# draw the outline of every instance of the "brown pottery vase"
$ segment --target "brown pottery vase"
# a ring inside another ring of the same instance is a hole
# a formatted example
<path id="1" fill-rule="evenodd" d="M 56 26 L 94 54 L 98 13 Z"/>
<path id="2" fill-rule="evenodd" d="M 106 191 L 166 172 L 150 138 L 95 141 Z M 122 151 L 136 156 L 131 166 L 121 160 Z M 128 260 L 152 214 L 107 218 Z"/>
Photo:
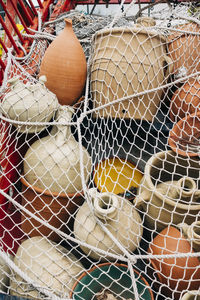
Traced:
<path id="1" fill-rule="evenodd" d="M 200 111 L 200 77 L 196 79 L 191 79 L 187 81 L 183 84 L 183 86 L 178 89 L 177 89 L 172 98 L 170 106 L 170 117 L 173 122 L 178 121 L 186 116 L 186 115 L 195 113 L 199 111 Z"/>
<path id="2" fill-rule="evenodd" d="M 49 90 L 56 94 L 57 97 L 60 104 L 65 105 L 70 105 L 74 103 L 80 97 L 84 87 L 87 73 L 87 67 L 85 55 L 83 50 L 72 28 L 72 21 L 69 19 L 65 19 L 66 25 L 64 29 L 55 39 L 50 45 L 47 49 L 42 60 L 40 71 L 40 75 L 46 75 L 47 79 L 46 86 Z"/>
<path id="3" fill-rule="evenodd" d="M 179 26 L 175 28 L 183 32 L 178 31 L 174 31 L 168 38 L 168 53 L 173 61 L 174 65 L 173 69 L 173 73 L 178 73 L 180 70 L 180 68 L 185 68 L 187 72 L 187 75 L 200 71 L 200 35 L 194 34 L 199 32 L 200 26 L 195 23 L 190 23 Z"/>

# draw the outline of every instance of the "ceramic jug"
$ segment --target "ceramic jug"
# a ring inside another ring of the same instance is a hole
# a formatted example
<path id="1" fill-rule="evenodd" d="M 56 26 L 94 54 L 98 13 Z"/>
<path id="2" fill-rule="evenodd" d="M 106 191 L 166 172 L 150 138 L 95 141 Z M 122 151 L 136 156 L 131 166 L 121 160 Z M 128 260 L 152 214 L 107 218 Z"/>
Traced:
<path id="1" fill-rule="evenodd" d="M 91 72 L 91 93 L 95 108 L 99 108 L 94 113 L 95 117 L 131 118 L 152 121 L 156 114 L 160 103 L 163 92 L 162 88 L 156 91 L 147 93 L 141 96 L 131 97 L 131 95 L 160 87 L 165 83 L 172 69 L 172 60 L 167 56 L 165 47 L 166 41 L 165 37 L 159 34 L 156 30 L 151 28 L 155 25 L 155 21 L 151 18 L 143 18 L 138 18 L 137 23 L 130 27 L 115 27 L 98 31 L 94 36 L 92 41 Z M 129 99 L 111 105 L 104 108 L 100 109 L 102 105 L 106 105 L 113 101 L 125 97 Z"/>
<path id="2" fill-rule="evenodd" d="M 50 45 L 47 49 L 42 60 L 40 68 L 40 75 L 46 75 L 47 79 L 46 85 L 57 97 L 60 104 L 65 105 L 71 105 L 79 99 L 83 90 L 85 84 L 87 72 L 87 67 L 85 55 L 80 43 L 75 34 L 72 28 L 72 20 L 68 19 L 65 19 L 66 25 L 64 29 L 55 39 Z"/>
<path id="3" fill-rule="evenodd" d="M 81 172 L 79 143 L 77 142 L 72 134 L 70 125 L 62 125 L 62 123 L 70 123 L 74 109 L 69 106 L 60 106 L 57 115 L 57 127 L 51 130 L 55 133 L 41 139 L 32 144 L 32 145 L 26 153 L 24 159 L 24 176 L 27 182 L 34 185 L 43 190 L 55 193 L 76 193 L 82 191 L 82 185 Z M 87 183 L 91 172 L 91 168 L 92 164 L 90 155 L 84 147 L 81 147 L 85 182 Z"/>
<path id="4" fill-rule="evenodd" d="M 49 122 L 54 115 L 59 106 L 56 96 L 45 87 L 46 78 L 45 76 L 41 76 L 38 83 L 34 84 L 28 83 L 24 84 L 19 78 L 20 77 L 15 77 L 9 80 L 10 87 L 10 91 L 6 94 L 1 105 L 1 110 L 4 116 L 14 121 L 27 122 L 27 124 L 12 124 L 17 127 L 20 132 L 24 132 L 31 133 L 38 132 L 45 129 L 46 125 L 28 125 L 28 122 Z"/>
<path id="5" fill-rule="evenodd" d="M 194 252 L 191 244 L 189 239 L 184 235 L 182 231 L 177 228 L 172 226 L 169 226 L 164 229 L 158 234 L 156 236 L 150 244 L 149 247 L 148 252 L 154 255 L 150 260 L 152 268 L 156 271 L 156 274 L 160 283 L 159 292 L 163 294 L 166 298 L 169 297 L 170 299 L 179 300 L 181 295 L 185 291 L 194 290 L 200 288 L 200 259 L 196 256 L 191 256 Z M 175 255 L 175 257 L 164 257 L 164 255 Z M 156 255 L 163 255 L 163 257 L 154 257 Z M 187 254 L 186 256 L 180 256 L 183 254 Z"/>
<path id="6" fill-rule="evenodd" d="M 60 245 L 55 244 L 50 240 L 44 237 L 37 237 L 30 238 L 24 241 L 19 247 L 14 259 L 14 262 L 17 267 L 36 284 L 32 285 L 24 280 L 19 274 L 13 271 L 10 282 L 10 291 L 11 295 L 15 295 L 21 297 L 40 299 L 48 298 L 36 288 L 39 287 L 49 292 L 58 298 L 67 299 L 72 287 L 76 280 L 84 270 L 84 268 L 78 259 L 67 249 Z"/>
<path id="7" fill-rule="evenodd" d="M 191 244 L 194 251 L 199 252 L 200 252 L 200 221 L 195 221 L 197 222 L 194 222 L 190 225 L 189 225 L 185 223 L 178 224 L 178 227 L 182 230 L 183 234 Z"/>
<path id="8" fill-rule="evenodd" d="M 137 208 L 144 212 L 145 216 L 145 224 L 150 229 L 160 231 L 165 228 L 169 224 L 178 224 L 184 222 L 191 224 L 197 219 L 200 208 L 199 189 L 200 184 L 199 177 L 199 159 L 187 160 L 182 157 L 177 156 L 175 152 L 171 151 L 162 151 L 155 154 L 147 161 L 144 172 L 143 178 L 138 189 L 137 197 L 135 198 L 134 202 Z"/>
<path id="9" fill-rule="evenodd" d="M 181 299 L 182 300 L 200 300 L 200 291 L 198 290 L 191 290 L 193 291 L 186 292 Z"/>
<path id="10" fill-rule="evenodd" d="M 142 220 L 139 214 L 129 201 L 115 194 L 107 192 L 103 193 L 100 193 L 95 189 L 88 190 L 91 202 L 92 212 L 86 200 L 84 203 L 79 209 L 76 215 L 74 225 L 74 234 L 76 238 L 88 244 L 89 246 L 87 247 L 80 245 L 82 250 L 93 259 L 105 261 L 108 256 L 110 260 L 116 260 L 108 254 L 123 255 L 123 251 L 101 227 L 100 223 L 102 223 L 118 243 L 122 245 L 122 247 L 131 252 L 135 251 L 139 245 L 143 232 Z M 96 247 L 107 252 L 107 256 L 100 253 L 90 250 L 90 245 Z"/>

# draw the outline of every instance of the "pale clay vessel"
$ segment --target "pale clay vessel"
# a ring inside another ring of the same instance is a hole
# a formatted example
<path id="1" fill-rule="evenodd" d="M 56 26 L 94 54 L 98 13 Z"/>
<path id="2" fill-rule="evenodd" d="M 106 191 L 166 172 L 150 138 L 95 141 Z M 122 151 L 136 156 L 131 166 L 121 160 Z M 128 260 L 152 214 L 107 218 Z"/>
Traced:
<path id="1" fill-rule="evenodd" d="M 62 298 L 68 298 L 70 290 L 84 269 L 82 265 L 76 257 L 61 245 L 57 245 L 51 241 L 43 237 L 39 237 L 37 236 L 26 240 L 20 245 L 14 259 L 14 262 L 19 269 L 25 274 L 37 285 Z M 39 293 L 38 290 L 23 280 L 16 272 L 11 277 L 10 288 L 11 286 L 10 293 L 13 295 L 37 299 L 47 298 Z"/>
<path id="2" fill-rule="evenodd" d="M 143 227 L 141 218 L 139 214 L 131 203 L 125 199 L 114 194 L 106 192 L 107 193 L 100 193 L 95 189 L 91 189 L 87 191 L 89 192 L 91 206 L 93 211 L 91 211 L 87 201 L 80 207 L 75 218 L 74 229 L 74 234 L 76 238 L 87 244 L 116 255 L 123 255 L 123 251 L 118 246 L 112 239 L 101 227 L 98 223 L 100 221 L 110 233 L 126 251 L 133 252 L 139 245 L 143 232 Z M 91 251 L 90 248 L 80 245 L 83 251 L 93 259 L 104 261 L 107 258 L 114 260 L 108 253 L 106 257 L 97 251 Z"/>
<path id="3" fill-rule="evenodd" d="M 136 207 L 145 213 L 145 223 L 149 229 L 160 231 L 170 224 L 176 225 L 183 222 L 191 225 L 196 219 L 200 210 L 200 191 L 198 186 L 199 182 L 199 161 L 194 159 L 192 160 L 186 160 L 182 157 L 178 157 L 173 151 L 165 151 L 154 154 L 147 162 L 145 168 L 144 175 L 138 190 L 138 194 L 134 201 Z"/>
<path id="4" fill-rule="evenodd" d="M 184 295 L 181 299 L 182 300 L 200 300 L 200 291 L 196 290 L 191 290 L 193 291 L 190 291 L 185 294 Z"/>
<path id="5" fill-rule="evenodd" d="M 200 252 L 200 221 L 195 221 L 197 222 L 193 222 L 191 225 L 185 224 L 187 223 L 182 223 L 177 225 L 182 231 L 184 236 L 185 236 L 192 246 L 192 247 L 196 252 Z"/>
<path id="6" fill-rule="evenodd" d="M 25 84 L 17 77 L 13 78 L 9 80 L 11 90 L 6 94 L 1 105 L 1 110 L 4 116 L 14 121 L 23 122 L 49 122 L 54 115 L 59 105 L 57 98 L 53 93 L 48 90 L 45 86 L 46 76 L 41 76 L 38 83 L 34 84 L 29 83 Z M 33 133 L 38 132 L 46 128 L 46 125 L 38 125 L 18 124 L 13 122 L 13 124 L 20 132 Z"/>
<path id="7" fill-rule="evenodd" d="M 73 108 L 69 106 L 60 106 L 57 118 L 58 124 L 51 130 L 54 133 L 37 141 L 31 145 L 24 158 L 24 175 L 29 184 L 31 184 L 45 191 L 60 193 L 65 193 L 67 194 L 79 192 L 83 190 L 82 185 L 80 159 L 80 151 L 78 142 L 76 141 L 71 132 L 71 125 L 62 125 L 62 122 L 70 122 L 73 112 Z M 83 156 L 84 179 L 87 184 L 91 172 L 92 164 L 90 155 L 84 147 L 81 148 Z"/>

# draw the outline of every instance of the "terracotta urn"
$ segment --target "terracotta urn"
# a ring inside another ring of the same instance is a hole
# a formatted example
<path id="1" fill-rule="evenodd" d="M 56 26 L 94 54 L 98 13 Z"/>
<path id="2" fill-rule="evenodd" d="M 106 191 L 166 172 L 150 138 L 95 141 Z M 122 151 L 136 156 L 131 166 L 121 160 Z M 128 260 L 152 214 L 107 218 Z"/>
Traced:
<path id="1" fill-rule="evenodd" d="M 168 54 L 171 58 L 173 62 L 173 73 L 177 74 L 180 70 L 180 68 L 185 68 L 188 75 L 200 71 L 200 35 L 199 37 L 200 28 L 198 24 L 193 22 L 178 26 L 175 28 L 181 31 L 172 31 L 172 34 L 169 35 L 167 39 L 168 49 Z"/>
<path id="2" fill-rule="evenodd" d="M 10 280 L 10 293 L 19 297 L 23 297 L 34 299 L 55 298 L 67 299 L 72 288 L 76 280 L 85 269 L 77 258 L 67 249 L 60 245 L 58 245 L 45 237 L 36 236 L 23 241 L 19 247 L 14 259 L 14 263 L 18 267 L 25 277 L 30 278 L 34 284 L 31 284 L 28 280 L 24 280 L 18 273 L 13 270 Z M 51 294 L 50 298 L 45 292 Z"/>
<path id="3" fill-rule="evenodd" d="M 85 55 L 83 50 L 72 28 L 72 20 L 66 18 L 65 20 L 66 25 L 64 29 L 55 39 L 50 45 L 47 49 L 42 60 L 40 68 L 40 75 L 46 75 L 47 79 L 46 85 L 49 90 L 56 94 L 57 97 L 60 104 L 65 105 L 71 105 L 78 100 L 81 95 L 84 88 L 87 74 L 87 67 Z"/>
<path id="4" fill-rule="evenodd" d="M 147 161 L 144 172 L 144 175 L 139 187 L 137 195 L 134 201 L 136 208 L 143 212 L 146 226 L 151 230 L 161 231 L 169 224 L 175 225 L 184 222 L 191 225 L 197 219 L 200 208 L 199 165 L 199 159 L 187 160 L 183 157 L 178 157 L 174 151 L 162 151 L 155 154 Z"/>
<path id="5" fill-rule="evenodd" d="M 185 293 L 181 299 L 182 300 L 200 300 L 200 291 L 198 290 L 191 290 L 193 291 L 189 291 Z"/>
<path id="6" fill-rule="evenodd" d="M 54 115 L 58 108 L 59 104 L 56 96 L 45 87 L 46 77 L 42 75 L 39 79 L 39 82 L 35 83 L 28 82 L 24 85 L 23 81 L 19 80 L 19 77 L 15 77 L 9 80 L 10 87 L 10 91 L 4 96 L 1 106 L 1 110 L 4 116 L 14 121 L 25 122 L 27 124 L 22 124 L 12 123 L 20 132 L 33 133 L 41 131 L 45 129 L 47 125 L 29 125 L 28 122 L 49 122 Z"/>
<path id="7" fill-rule="evenodd" d="M 87 184 L 92 168 L 92 163 L 91 158 L 87 150 L 83 146 L 79 147 L 79 143 L 75 139 L 71 132 L 71 128 L 70 123 L 74 109 L 70 106 L 60 106 L 57 115 L 57 124 L 52 130 L 53 133 L 33 143 L 26 153 L 24 159 L 24 177 L 28 183 L 50 193 L 57 193 L 74 194 L 83 190 L 82 185 L 80 154 L 80 150 L 82 153 L 82 165 L 85 181 Z"/>
<path id="8" fill-rule="evenodd" d="M 126 251 L 133 252 L 139 245 L 143 232 L 143 227 L 141 217 L 132 204 L 127 200 L 115 194 L 107 192 L 103 193 L 99 193 L 96 189 L 89 189 L 88 193 L 91 199 L 89 200 L 91 203 L 92 211 L 86 200 L 84 203 L 79 209 L 76 215 L 74 225 L 74 234 L 77 239 L 88 244 L 88 247 L 80 245 L 81 249 L 90 257 L 94 259 L 103 261 L 108 258 L 111 260 L 116 260 L 109 254 L 123 255 L 123 250 L 120 246 L 116 244 L 116 240 Z M 90 249 L 90 245 L 105 251 L 108 253 L 104 255 Z M 110 236 L 101 226 L 102 223 L 110 233 Z"/>
<path id="9" fill-rule="evenodd" d="M 174 124 L 173 128 L 170 130 L 169 135 L 168 142 L 172 150 L 176 152 L 178 154 L 187 157 L 199 157 L 200 151 L 200 111 L 189 115 L 188 115 Z"/>
<path id="10" fill-rule="evenodd" d="M 161 285 L 160 292 L 167 298 L 178 300 L 180 297 L 183 291 L 194 290 L 200 288 L 200 262 L 199 258 L 195 256 L 190 256 L 194 252 L 190 243 L 180 230 L 172 226 L 168 226 L 163 230 L 154 238 L 149 247 L 148 252 L 154 255 L 163 255 L 163 257 L 150 259 L 152 267 L 155 270 Z M 174 253 L 175 257 L 164 257 L 164 255 L 173 255 Z M 183 254 L 189 254 L 185 256 L 180 256 Z"/>
<path id="11" fill-rule="evenodd" d="M 161 88 L 155 91 L 136 97 L 130 96 L 138 93 L 143 92 L 160 87 L 165 83 L 172 69 L 172 60 L 166 54 L 166 38 L 152 28 L 155 24 L 155 20 L 151 18 L 138 18 L 137 23 L 131 27 L 115 27 L 98 31 L 94 36 L 92 42 L 93 43 L 91 61 L 91 92 L 94 105 L 97 109 L 94 113 L 94 117 L 132 118 L 152 121 L 156 115 L 163 93 L 163 89 Z M 127 100 L 111 104 L 108 103 L 128 96 Z M 101 109 L 102 105 L 108 106 Z"/>
<path id="12" fill-rule="evenodd" d="M 181 87 L 177 89 L 173 96 L 171 100 L 170 109 L 170 117 L 173 122 L 176 121 L 176 122 L 185 117 L 189 114 L 197 113 L 200 109 L 200 77 L 199 77 L 195 79 L 191 79 L 185 82 Z"/>

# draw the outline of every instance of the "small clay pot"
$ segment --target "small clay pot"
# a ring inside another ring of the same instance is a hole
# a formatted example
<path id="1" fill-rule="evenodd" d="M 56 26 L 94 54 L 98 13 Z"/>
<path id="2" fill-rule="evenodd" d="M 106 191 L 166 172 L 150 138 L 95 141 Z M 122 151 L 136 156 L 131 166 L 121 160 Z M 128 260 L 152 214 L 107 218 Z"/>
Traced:
<path id="1" fill-rule="evenodd" d="M 199 111 L 200 111 L 200 77 L 196 79 L 187 80 L 181 88 L 177 89 L 172 98 L 170 108 L 170 117 L 173 122 L 178 121 L 186 116 L 186 115 L 195 113 Z"/>
<path id="2" fill-rule="evenodd" d="M 183 300 L 200 300 L 200 291 L 198 290 L 194 291 L 196 290 L 192 291 L 190 291 L 184 294 L 184 296 L 180 299 Z"/>
<path id="3" fill-rule="evenodd" d="M 179 155 L 192 157 L 199 156 L 200 152 L 200 112 L 199 112 L 187 116 L 180 120 L 174 125 L 169 134 L 169 137 L 168 142 L 172 150 L 179 154 Z"/>
<path id="4" fill-rule="evenodd" d="M 155 237 L 149 247 L 148 252 L 154 255 L 167 255 L 188 253 L 188 256 L 184 257 L 162 258 L 151 258 L 151 264 L 156 272 L 158 276 L 160 283 L 162 287 L 162 293 L 166 296 L 176 300 L 180 299 L 181 292 L 185 290 L 191 290 L 198 289 L 200 285 L 200 262 L 198 257 L 193 257 L 189 255 L 193 253 L 192 245 L 190 243 L 178 229 L 172 226 L 169 226 L 162 231 Z"/>
<path id="5" fill-rule="evenodd" d="M 187 75 L 200 71 L 200 36 L 195 34 L 196 32 L 199 33 L 200 26 L 195 23 L 189 23 L 176 27 L 176 29 L 184 31 L 182 32 L 175 31 L 167 38 L 168 46 L 168 56 L 172 59 L 173 63 L 173 73 L 177 74 L 181 68 L 185 68 L 187 72 Z M 186 33 L 190 31 L 192 33 Z"/>
<path id="6" fill-rule="evenodd" d="M 82 193 L 72 194 L 56 193 L 45 191 L 35 186 L 31 185 L 23 178 L 21 178 L 22 186 L 22 205 L 33 214 L 49 224 L 62 231 L 68 234 L 73 231 L 73 227 L 74 215 L 77 209 L 83 204 L 84 200 Z M 25 234 L 26 234 L 30 237 L 41 235 L 47 237 L 53 241 L 57 242 L 63 239 L 62 237 L 24 212 L 23 211 L 21 219 L 22 223 L 21 227 Z"/>

